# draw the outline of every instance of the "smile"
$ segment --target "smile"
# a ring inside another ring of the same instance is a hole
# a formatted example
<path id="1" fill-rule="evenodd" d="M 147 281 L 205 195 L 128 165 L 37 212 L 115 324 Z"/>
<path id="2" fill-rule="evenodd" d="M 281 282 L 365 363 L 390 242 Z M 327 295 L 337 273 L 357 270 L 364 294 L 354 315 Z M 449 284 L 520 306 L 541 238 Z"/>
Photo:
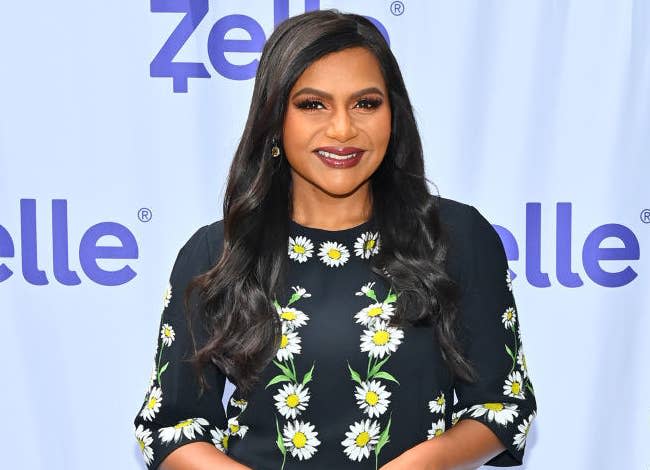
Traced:
<path id="1" fill-rule="evenodd" d="M 364 154 L 364 150 L 356 149 L 356 151 L 344 154 L 339 154 L 322 150 L 314 151 L 314 154 L 326 165 L 333 168 L 347 168 L 352 167 L 358 164 Z"/>

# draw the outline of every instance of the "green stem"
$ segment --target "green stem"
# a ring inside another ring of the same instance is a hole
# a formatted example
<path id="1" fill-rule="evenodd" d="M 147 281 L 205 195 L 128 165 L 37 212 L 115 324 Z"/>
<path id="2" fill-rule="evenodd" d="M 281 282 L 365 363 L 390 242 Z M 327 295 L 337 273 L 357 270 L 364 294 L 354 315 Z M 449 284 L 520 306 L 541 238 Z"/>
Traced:
<path id="1" fill-rule="evenodd" d="M 160 364 L 163 350 L 165 346 L 163 342 L 161 340 L 161 343 L 159 355 L 157 365 L 157 372 L 158 384 L 161 388 L 161 383 Z"/>
<path id="2" fill-rule="evenodd" d="M 295 368 L 294 362 L 292 357 L 290 355 L 290 363 L 292 370 L 295 383 L 298 384 L 298 379 Z"/>

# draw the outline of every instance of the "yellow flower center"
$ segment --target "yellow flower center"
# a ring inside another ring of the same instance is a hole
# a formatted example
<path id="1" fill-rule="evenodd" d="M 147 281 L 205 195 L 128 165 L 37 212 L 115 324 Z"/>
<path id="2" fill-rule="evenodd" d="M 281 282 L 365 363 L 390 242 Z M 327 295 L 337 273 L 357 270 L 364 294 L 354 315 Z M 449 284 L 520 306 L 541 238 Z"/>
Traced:
<path id="1" fill-rule="evenodd" d="M 148 402 L 147 406 L 149 409 L 153 409 L 157 403 L 157 398 L 155 397 L 150 397 L 149 401 Z"/>
<path id="2" fill-rule="evenodd" d="M 442 406 L 445 402 L 445 400 L 444 396 L 440 395 L 442 396 L 438 397 L 436 401 L 437 401 L 438 405 Z"/>
<path id="3" fill-rule="evenodd" d="M 164 334 L 166 337 L 170 337 L 171 335 L 171 330 L 169 328 L 165 328 L 164 330 Z"/>
<path id="4" fill-rule="evenodd" d="M 293 311 L 286 311 L 286 310 L 282 312 L 281 317 L 282 319 L 287 320 L 295 320 L 297 317 L 296 313 Z"/>
<path id="5" fill-rule="evenodd" d="M 356 437 L 355 442 L 358 447 L 364 447 L 368 443 L 370 439 L 370 435 L 367 431 L 363 431 Z"/>
<path id="6" fill-rule="evenodd" d="M 373 391 L 368 391 L 366 394 L 366 398 L 365 398 L 367 403 L 374 406 L 374 405 L 378 403 L 379 399 L 379 397 L 377 393 Z"/>
<path id="7" fill-rule="evenodd" d="M 299 398 L 297 394 L 290 394 L 287 398 L 286 400 L 287 406 L 292 407 L 290 408 L 295 408 L 300 402 Z"/>
<path id="8" fill-rule="evenodd" d="M 235 434 L 236 433 L 239 431 L 240 427 L 238 424 L 232 424 L 228 427 L 230 427 L 231 433 Z"/>
<path id="9" fill-rule="evenodd" d="M 338 249 L 334 248 L 330 248 L 328 251 L 328 256 L 332 259 L 337 260 L 341 257 L 341 253 Z"/>
<path id="10" fill-rule="evenodd" d="M 299 431 L 294 434 L 292 441 L 293 443 L 296 448 L 301 448 L 305 446 L 307 442 L 307 438 L 305 434 Z"/>
<path id="11" fill-rule="evenodd" d="M 229 436 L 227 433 L 222 439 L 222 445 L 226 450 L 228 447 Z"/>
<path id="12" fill-rule="evenodd" d="M 388 331 L 384 330 L 380 330 L 376 332 L 375 332 L 372 339 L 375 345 L 382 346 L 386 344 L 390 339 L 390 335 Z"/>
<path id="13" fill-rule="evenodd" d="M 441 428 L 437 428 L 435 431 L 435 435 L 436 437 L 440 435 L 444 432 Z"/>
<path id="14" fill-rule="evenodd" d="M 519 382 L 515 381 L 516 382 L 513 382 L 511 387 L 513 394 L 517 395 L 520 394 L 521 389 L 521 385 Z"/>
<path id="15" fill-rule="evenodd" d="M 176 429 L 180 429 L 188 426 L 192 424 L 193 420 L 194 419 L 189 419 L 182 421 L 175 425 L 174 428 Z"/>
<path id="16" fill-rule="evenodd" d="M 142 451 L 144 450 L 145 444 L 143 440 L 139 439 L 137 439 L 141 452 Z"/>
<path id="17" fill-rule="evenodd" d="M 306 251 L 304 247 L 300 245 L 294 245 L 293 250 L 296 253 L 300 254 L 304 254 L 305 252 Z"/>
<path id="18" fill-rule="evenodd" d="M 380 306 L 376 306 L 371 308 L 368 310 L 368 316 L 371 317 L 375 317 L 380 315 L 383 311 L 383 310 Z"/>
<path id="19" fill-rule="evenodd" d="M 284 348 L 288 345 L 289 339 L 288 341 L 288 336 L 283 334 L 281 340 L 280 348 Z"/>
<path id="20" fill-rule="evenodd" d="M 486 409 L 494 411 L 501 411 L 504 409 L 504 405 L 501 403 L 485 403 L 484 406 Z"/>
<path id="21" fill-rule="evenodd" d="M 370 239 L 366 241 L 365 245 L 365 249 L 368 250 L 372 249 L 375 245 L 375 241 L 374 239 Z"/>

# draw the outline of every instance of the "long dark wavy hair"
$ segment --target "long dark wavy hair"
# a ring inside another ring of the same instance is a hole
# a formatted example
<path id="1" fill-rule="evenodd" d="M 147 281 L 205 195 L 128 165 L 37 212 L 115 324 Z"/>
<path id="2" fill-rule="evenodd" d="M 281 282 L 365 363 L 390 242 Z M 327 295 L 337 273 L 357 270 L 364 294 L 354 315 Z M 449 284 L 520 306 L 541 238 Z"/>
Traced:
<path id="1" fill-rule="evenodd" d="M 256 75 L 252 99 L 245 127 L 229 171 L 223 206 L 224 240 L 222 255 L 210 270 L 194 278 L 186 291 L 186 312 L 190 292 L 198 287 L 201 293 L 199 310 L 210 336 L 191 360 L 200 372 L 208 362 L 216 365 L 244 394 L 251 389 L 276 353 L 281 336 L 280 320 L 272 301 L 283 288 L 286 272 L 289 223 L 292 212 L 292 189 L 290 167 L 286 158 L 271 158 L 271 150 L 276 138 L 281 144 L 283 123 L 290 90 L 306 67 L 326 54 L 352 47 L 364 47 L 377 57 L 388 90 L 392 116 L 391 135 L 384 159 L 371 178 L 372 214 L 382 242 L 382 251 L 371 259 L 371 269 L 398 292 L 396 313 L 390 321 L 396 325 L 431 325 L 449 370 L 455 377 L 468 381 L 475 380 L 474 369 L 462 354 L 456 334 L 459 288 L 444 270 L 448 243 L 438 215 L 438 199 L 429 193 L 425 176 L 422 146 L 411 104 L 396 60 L 380 31 L 365 17 L 332 9 L 309 12 L 291 17 L 278 25 L 264 46 Z"/>

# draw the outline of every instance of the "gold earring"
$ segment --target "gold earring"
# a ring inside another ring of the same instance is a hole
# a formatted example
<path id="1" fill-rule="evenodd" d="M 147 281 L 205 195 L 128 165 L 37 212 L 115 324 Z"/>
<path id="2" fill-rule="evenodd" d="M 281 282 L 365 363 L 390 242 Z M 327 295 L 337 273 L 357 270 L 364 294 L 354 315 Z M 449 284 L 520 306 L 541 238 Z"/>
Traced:
<path id="1" fill-rule="evenodd" d="M 276 158 L 280 156 L 280 149 L 277 142 L 277 139 L 274 138 L 273 141 L 273 146 L 271 149 L 271 151 L 272 157 Z"/>

